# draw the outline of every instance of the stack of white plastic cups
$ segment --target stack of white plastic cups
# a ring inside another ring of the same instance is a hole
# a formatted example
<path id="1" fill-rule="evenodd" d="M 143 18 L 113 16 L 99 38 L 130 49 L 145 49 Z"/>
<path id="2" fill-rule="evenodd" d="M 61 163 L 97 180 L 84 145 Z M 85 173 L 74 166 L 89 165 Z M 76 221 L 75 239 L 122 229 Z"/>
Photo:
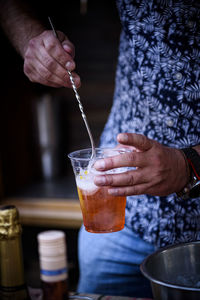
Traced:
<path id="1" fill-rule="evenodd" d="M 62 231 L 58 231 L 46 231 L 39 233 L 37 237 L 38 239 L 38 246 L 40 265 L 40 277 L 42 281 L 47 282 L 56 282 L 66 280 L 68 276 L 67 263 L 67 255 L 66 244 L 65 233 Z"/>

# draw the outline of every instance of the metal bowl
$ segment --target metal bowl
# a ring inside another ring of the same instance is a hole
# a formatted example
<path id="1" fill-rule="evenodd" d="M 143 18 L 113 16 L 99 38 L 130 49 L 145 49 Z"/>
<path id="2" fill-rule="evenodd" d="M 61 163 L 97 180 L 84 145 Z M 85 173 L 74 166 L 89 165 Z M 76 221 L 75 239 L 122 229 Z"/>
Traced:
<path id="1" fill-rule="evenodd" d="M 198 242 L 184 243 L 180 244 L 166 247 L 159 250 L 148 256 L 142 263 L 140 267 L 142 274 L 150 280 L 153 294 L 155 300 L 200 300 L 200 241 L 196 241 Z"/>

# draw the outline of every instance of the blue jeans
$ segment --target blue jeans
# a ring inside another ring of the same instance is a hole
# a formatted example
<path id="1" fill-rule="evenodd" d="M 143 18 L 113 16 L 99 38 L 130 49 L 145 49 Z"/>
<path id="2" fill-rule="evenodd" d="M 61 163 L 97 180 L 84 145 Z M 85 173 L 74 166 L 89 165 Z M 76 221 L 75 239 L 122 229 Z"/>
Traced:
<path id="1" fill-rule="evenodd" d="M 84 228 L 82 227 L 79 233 L 79 261 L 80 275 L 78 287 L 78 292 L 87 293 L 92 293 L 110 295 L 116 295 L 138 297 L 152 297 L 150 283 L 141 273 L 139 267 L 144 258 L 155 250 L 154 246 L 137 237 L 132 230 L 126 227 L 121 231 L 113 233 L 98 234 L 86 232 Z"/>

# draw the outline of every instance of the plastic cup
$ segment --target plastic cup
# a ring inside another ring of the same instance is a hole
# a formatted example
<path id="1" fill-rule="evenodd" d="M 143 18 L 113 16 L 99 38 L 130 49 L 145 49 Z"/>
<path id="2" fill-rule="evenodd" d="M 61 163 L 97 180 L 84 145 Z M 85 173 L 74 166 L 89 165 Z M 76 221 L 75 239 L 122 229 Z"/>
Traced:
<path id="1" fill-rule="evenodd" d="M 92 149 L 84 149 L 70 153 L 68 156 L 70 158 L 73 169 L 75 176 L 76 182 L 84 224 L 85 228 L 88 232 L 97 233 L 106 233 L 115 232 L 123 229 L 125 221 L 125 216 L 126 196 L 113 196 L 108 194 L 108 187 L 99 187 L 95 185 L 93 179 L 96 174 L 104 174 L 101 172 L 97 172 L 93 167 L 94 162 L 98 159 L 113 156 L 120 155 L 126 152 L 130 152 L 130 150 L 124 149 L 106 149 L 96 148 L 96 158 L 91 160 Z M 127 168 L 118 168 L 103 173 L 121 173 L 127 170 Z"/>

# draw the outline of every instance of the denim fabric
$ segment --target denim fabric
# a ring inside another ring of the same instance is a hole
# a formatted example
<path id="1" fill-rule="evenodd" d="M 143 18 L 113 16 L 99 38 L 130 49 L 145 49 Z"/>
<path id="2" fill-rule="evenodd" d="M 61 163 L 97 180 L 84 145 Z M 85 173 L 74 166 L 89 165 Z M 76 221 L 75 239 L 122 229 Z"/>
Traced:
<path id="1" fill-rule="evenodd" d="M 100 294 L 111 295 L 131 296 L 138 297 L 152 297 L 152 295 L 149 281 L 141 274 L 139 266 L 145 257 L 154 251 L 154 246 L 137 237 L 132 230 L 126 227 L 121 231 L 113 233 L 98 234 L 86 232 L 84 228 L 82 227 L 79 233 L 79 253 L 80 277 L 78 287 L 78 292 L 83 292 Z"/>

